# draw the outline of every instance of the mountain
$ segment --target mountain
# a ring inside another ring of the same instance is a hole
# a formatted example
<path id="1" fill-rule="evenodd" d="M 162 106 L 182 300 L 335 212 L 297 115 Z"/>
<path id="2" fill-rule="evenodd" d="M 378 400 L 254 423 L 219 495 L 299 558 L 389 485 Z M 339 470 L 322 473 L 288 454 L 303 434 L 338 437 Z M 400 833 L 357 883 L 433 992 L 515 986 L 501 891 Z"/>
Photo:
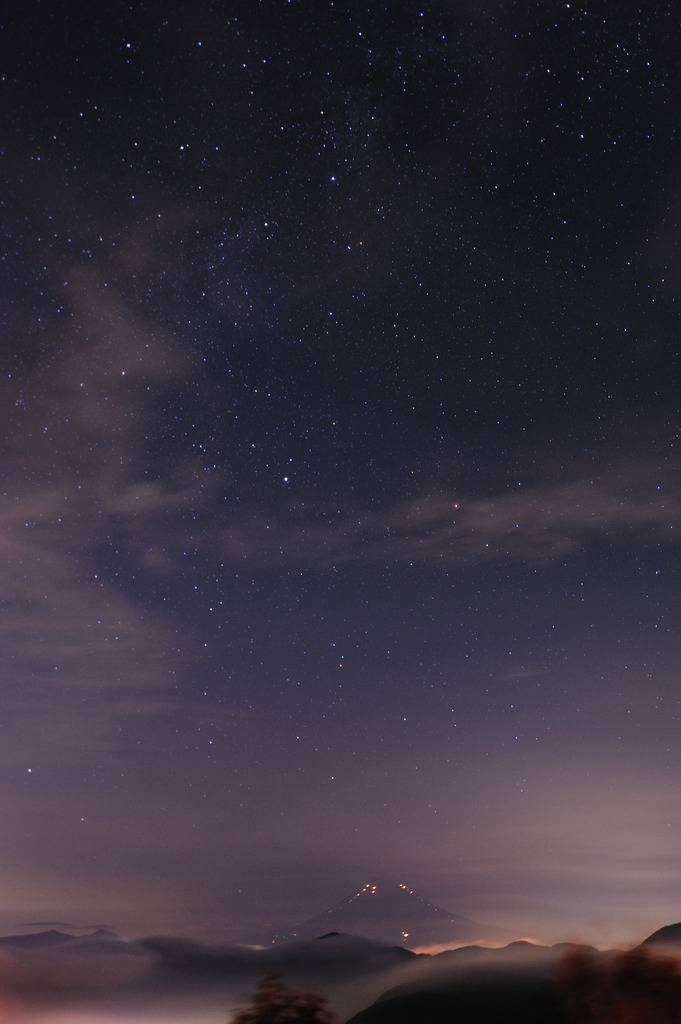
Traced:
<path id="1" fill-rule="evenodd" d="M 549 947 L 518 941 L 499 949 L 461 948 L 430 957 L 419 957 L 407 976 L 351 1018 L 345 1024 L 450 1024 L 454 1021 L 482 1024 L 572 1024 L 590 1021 L 628 1021 L 644 1024 L 681 1021 L 681 975 L 678 968 L 681 951 L 681 923 L 660 929 L 633 950 L 602 950 L 573 943 L 559 943 Z"/>
<path id="2" fill-rule="evenodd" d="M 593 1019 L 590 1014 L 570 1016 L 566 1012 L 557 981 L 566 958 L 576 957 L 576 962 L 587 966 L 587 982 L 592 978 L 600 978 L 598 963 L 607 964 L 607 955 L 591 947 L 565 943 L 542 947 L 521 940 L 501 948 L 464 947 L 432 956 L 419 957 L 410 977 L 384 992 L 378 999 L 351 1018 L 346 1024 L 448 1024 L 455 1021 L 483 1024 L 565 1024 Z"/>
<path id="3" fill-rule="evenodd" d="M 640 945 L 644 947 L 659 946 L 677 950 L 681 949 L 681 923 L 674 924 L 662 927 L 643 940 Z"/>
<path id="4" fill-rule="evenodd" d="M 73 940 L 75 936 L 52 929 L 51 930 L 20 935 L 12 935 L 0 937 L 0 945 L 26 949 L 40 949 L 62 944 Z"/>
<path id="5" fill-rule="evenodd" d="M 346 933 L 374 938 L 411 948 L 437 944 L 459 945 L 463 943 L 486 942 L 501 942 L 508 937 L 501 929 L 481 924 L 441 908 L 420 896 L 403 883 L 383 882 L 366 884 L 357 891 L 326 911 L 272 937 L 273 942 L 292 939 L 310 939 L 323 933 L 334 932 Z"/>
<path id="6" fill-rule="evenodd" d="M 77 940 L 79 937 L 53 929 L 45 931 L 18 935 L 11 935 L 0 937 L 0 946 L 31 950 L 48 948 Z M 100 929 L 86 936 L 80 938 L 116 938 L 114 934 L 103 929 Z"/>
<path id="7" fill-rule="evenodd" d="M 409 992 L 379 1001 L 361 1011 L 349 1020 L 347 1024 L 449 1024 L 456 1021 L 474 1021 L 478 1024 L 569 1024 L 569 1019 L 561 1007 L 553 984 L 547 979 L 529 976 L 525 978 L 494 979 L 488 984 L 479 983 L 472 986 L 461 985 L 453 988 Z"/>

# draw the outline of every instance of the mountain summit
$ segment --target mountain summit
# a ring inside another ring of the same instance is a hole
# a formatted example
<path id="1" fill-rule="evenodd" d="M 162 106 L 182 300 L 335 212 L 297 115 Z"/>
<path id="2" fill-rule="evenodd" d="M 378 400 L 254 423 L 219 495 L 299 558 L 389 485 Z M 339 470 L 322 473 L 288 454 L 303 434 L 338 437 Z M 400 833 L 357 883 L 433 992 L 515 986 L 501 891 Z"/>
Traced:
<path id="1" fill-rule="evenodd" d="M 661 947 L 665 948 L 669 951 L 677 951 L 681 950 L 681 923 L 674 924 L 662 927 L 646 938 L 640 945 L 644 947 Z"/>
<path id="2" fill-rule="evenodd" d="M 477 942 L 503 941 L 503 929 L 487 926 L 447 911 L 418 895 L 407 884 L 391 882 L 365 884 L 352 894 L 322 913 L 275 937 L 274 941 L 296 938 L 307 939 L 333 931 L 369 937 L 409 947 L 450 943 L 454 945 Z"/>

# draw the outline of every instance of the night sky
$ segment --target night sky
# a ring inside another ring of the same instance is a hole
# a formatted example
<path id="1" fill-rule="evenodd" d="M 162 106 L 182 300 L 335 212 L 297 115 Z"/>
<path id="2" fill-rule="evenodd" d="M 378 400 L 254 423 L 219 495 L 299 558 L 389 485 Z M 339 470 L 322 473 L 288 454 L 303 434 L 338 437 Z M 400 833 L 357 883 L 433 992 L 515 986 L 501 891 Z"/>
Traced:
<path id="1" fill-rule="evenodd" d="M 395 878 L 446 909 L 543 939 L 634 940 L 681 917 L 681 436 L 678 297 L 681 286 L 681 16 L 675 3 L 436 0 L 383 4 L 314 0 L 73 3 L 29 0 L 8 6 L 1 24 L 0 361 L 2 431 L 0 677 L 1 932 L 51 923 L 137 934 L 166 930 L 202 938 L 239 938 L 320 912 L 371 879 Z"/>

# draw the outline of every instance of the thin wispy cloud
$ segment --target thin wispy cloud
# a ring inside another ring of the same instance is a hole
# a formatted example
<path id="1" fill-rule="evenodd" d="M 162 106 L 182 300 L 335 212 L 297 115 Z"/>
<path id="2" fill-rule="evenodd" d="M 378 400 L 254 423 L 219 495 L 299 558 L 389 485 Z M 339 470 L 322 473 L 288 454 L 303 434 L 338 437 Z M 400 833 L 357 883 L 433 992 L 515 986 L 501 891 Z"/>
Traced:
<path id="1" fill-rule="evenodd" d="M 681 495 L 666 488 L 662 495 L 643 464 L 638 469 L 636 486 L 623 487 L 618 477 L 611 473 L 561 483 L 550 487 L 532 487 L 483 499 L 455 494 L 426 495 L 376 512 L 322 516 L 307 520 L 300 515 L 295 523 L 259 513 L 225 529 L 220 540 L 220 554 L 231 560 L 288 566 L 297 564 L 319 567 L 352 563 L 419 563 L 463 565 L 482 564 L 494 561 L 523 561 L 540 564 L 567 557 L 599 543 L 639 543 L 654 537 L 665 544 L 681 543 Z M 628 481 L 637 467 L 628 466 Z"/>

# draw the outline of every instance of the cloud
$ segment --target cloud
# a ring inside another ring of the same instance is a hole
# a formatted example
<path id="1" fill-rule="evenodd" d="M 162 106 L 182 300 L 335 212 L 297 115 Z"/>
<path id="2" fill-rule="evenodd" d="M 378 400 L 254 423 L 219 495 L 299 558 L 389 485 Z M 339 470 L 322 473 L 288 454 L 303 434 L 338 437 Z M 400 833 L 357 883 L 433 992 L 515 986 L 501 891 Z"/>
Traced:
<path id="1" fill-rule="evenodd" d="M 105 923 L 89 924 L 84 925 L 75 923 L 70 921 L 54 920 L 47 920 L 43 921 L 34 921 L 24 922 L 19 926 L 23 929 L 48 929 L 65 930 L 69 932 L 77 932 L 82 931 L 88 933 L 99 930 L 110 930 L 110 925 Z"/>
<path id="2" fill-rule="evenodd" d="M 626 484 L 617 472 L 573 480 L 546 487 L 533 487 L 484 499 L 454 494 L 425 495 L 376 512 L 291 520 L 259 513 L 231 524 L 216 539 L 221 557 L 235 562 L 248 561 L 268 565 L 324 567 L 346 564 L 401 564 L 466 565 L 514 561 L 544 564 L 584 551 L 596 543 L 639 542 L 651 538 L 669 543 L 681 542 L 681 495 L 673 491 L 663 497 L 644 464 L 629 464 L 626 470 Z"/>
<path id="3" fill-rule="evenodd" d="M 115 746 L 125 719 L 166 714 L 178 707 L 172 691 L 176 666 L 171 631 L 159 618 L 146 613 L 135 593 L 135 582 L 141 575 L 170 571 L 159 522 L 181 516 L 196 498 L 195 476 L 180 464 L 160 480 L 151 475 L 144 459 L 144 423 L 149 409 L 165 386 L 178 386 L 188 366 L 171 339 L 150 330 L 132 311 L 116 281 L 122 270 L 114 261 L 63 269 L 64 313 L 46 326 L 45 358 L 17 378 L 8 374 L 4 386 L 4 484 L 0 498 L 0 591 L 3 603 L 0 634 L 5 663 L 0 705 L 7 730 L 0 755 L 2 765 L 32 762 L 57 763 Z"/>
<path id="4" fill-rule="evenodd" d="M 97 569 L 88 554 L 92 547 L 104 543 L 114 514 L 89 515 L 86 509 L 89 487 L 64 480 L 38 488 L 16 488 L 10 500 L 0 501 L 0 588 L 4 597 L 0 634 L 5 660 L 2 708 L 5 722 L 12 725 L 0 756 L 3 763 L 16 763 L 17 754 L 50 761 L 58 750 L 95 748 L 114 732 L 120 718 L 129 714 L 158 714 L 171 704 L 165 694 L 172 677 L 171 645 L 162 625 L 146 618 L 125 595 L 124 591 Z"/>

